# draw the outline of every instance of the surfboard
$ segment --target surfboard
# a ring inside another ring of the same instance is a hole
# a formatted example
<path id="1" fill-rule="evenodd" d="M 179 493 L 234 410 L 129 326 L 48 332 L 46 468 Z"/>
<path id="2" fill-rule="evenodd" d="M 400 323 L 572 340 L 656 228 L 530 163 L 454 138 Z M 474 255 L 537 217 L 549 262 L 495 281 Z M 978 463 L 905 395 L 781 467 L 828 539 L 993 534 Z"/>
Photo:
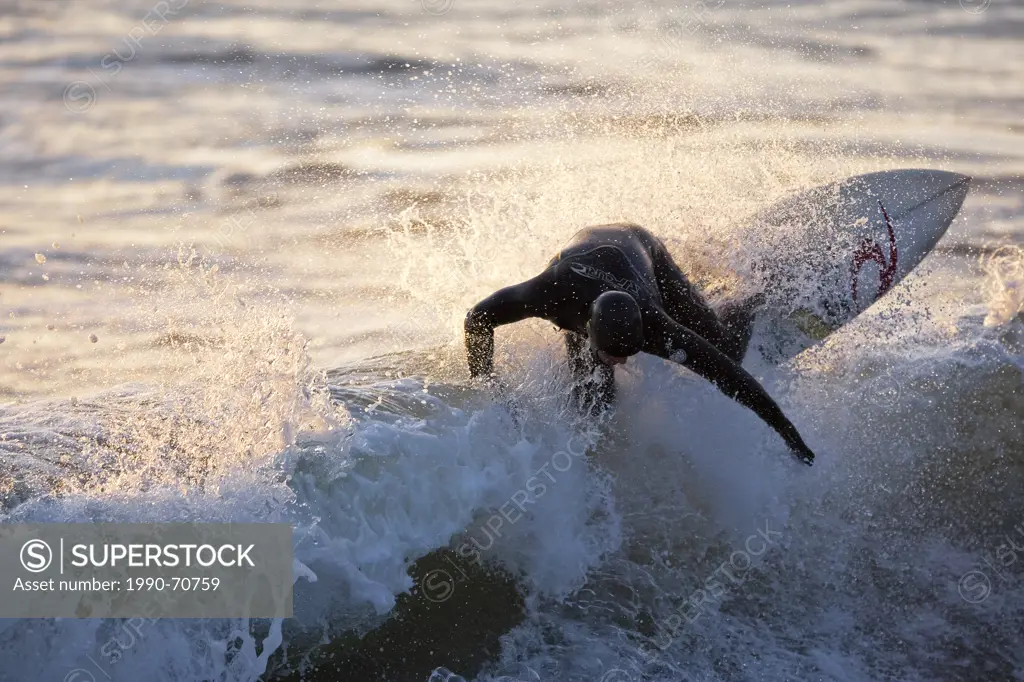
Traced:
<path id="1" fill-rule="evenodd" d="M 754 266 L 765 283 L 766 300 L 756 313 L 748 359 L 756 349 L 768 364 L 782 364 L 826 338 L 883 297 L 924 259 L 939 241 L 959 211 L 969 190 L 970 178 L 953 172 L 919 169 L 873 172 L 817 187 L 782 200 L 755 216 L 749 224 L 754 233 L 777 241 L 779 248 L 772 249 L 772 255 Z"/>

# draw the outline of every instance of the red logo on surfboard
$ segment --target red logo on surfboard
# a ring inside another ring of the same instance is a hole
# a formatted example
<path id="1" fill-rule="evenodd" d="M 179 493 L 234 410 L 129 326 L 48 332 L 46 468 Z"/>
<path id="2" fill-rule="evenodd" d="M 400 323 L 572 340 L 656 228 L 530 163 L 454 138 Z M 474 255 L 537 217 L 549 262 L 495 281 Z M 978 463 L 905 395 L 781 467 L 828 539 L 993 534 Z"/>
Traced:
<path id="1" fill-rule="evenodd" d="M 879 285 L 876 298 L 880 297 L 890 289 L 893 283 L 898 263 L 898 252 L 893 224 L 882 203 L 878 201 L 879 206 L 886 223 L 889 241 L 889 261 L 887 265 L 881 246 L 869 237 L 864 238 L 854 253 L 851 265 L 851 286 L 853 299 L 856 303 L 858 297 L 857 286 L 858 276 L 861 269 L 866 262 L 875 262 L 879 268 Z"/>

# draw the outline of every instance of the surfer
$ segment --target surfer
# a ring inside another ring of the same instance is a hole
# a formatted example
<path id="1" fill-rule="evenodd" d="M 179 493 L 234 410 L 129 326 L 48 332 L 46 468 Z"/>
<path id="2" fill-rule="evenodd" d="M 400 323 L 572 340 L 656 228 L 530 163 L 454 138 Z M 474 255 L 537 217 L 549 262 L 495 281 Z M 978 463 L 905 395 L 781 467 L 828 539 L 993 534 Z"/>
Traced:
<path id="1" fill-rule="evenodd" d="M 615 400 L 614 365 L 625 364 L 629 357 L 641 351 L 679 363 L 717 386 L 723 393 L 751 410 L 776 431 L 799 459 L 810 466 L 815 457 L 791 422 L 755 378 L 740 366 L 750 339 L 754 301 L 733 307 L 719 318 L 676 265 L 662 242 L 647 230 L 631 223 L 589 227 L 579 231 L 536 278 L 499 290 L 473 307 L 465 319 L 465 337 L 470 373 L 473 378 L 493 379 L 494 328 L 532 317 L 544 318 L 562 329 L 574 385 L 573 396 L 583 410 L 603 410 Z"/>

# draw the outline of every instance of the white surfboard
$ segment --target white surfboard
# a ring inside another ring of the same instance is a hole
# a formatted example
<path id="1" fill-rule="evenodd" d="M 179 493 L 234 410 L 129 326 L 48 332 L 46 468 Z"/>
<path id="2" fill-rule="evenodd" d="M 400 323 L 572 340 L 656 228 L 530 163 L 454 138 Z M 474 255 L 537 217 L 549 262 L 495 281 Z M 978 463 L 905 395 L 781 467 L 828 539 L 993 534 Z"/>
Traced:
<path id="1" fill-rule="evenodd" d="M 959 211 L 969 189 L 970 177 L 950 172 L 915 169 L 869 173 L 812 189 L 777 203 L 754 218 L 752 228 L 762 235 L 778 235 L 779 245 L 770 258 L 757 266 L 765 279 L 767 301 L 756 314 L 755 330 L 747 356 L 757 350 L 769 364 L 783 363 L 825 338 L 878 300 L 917 266 L 939 241 Z"/>

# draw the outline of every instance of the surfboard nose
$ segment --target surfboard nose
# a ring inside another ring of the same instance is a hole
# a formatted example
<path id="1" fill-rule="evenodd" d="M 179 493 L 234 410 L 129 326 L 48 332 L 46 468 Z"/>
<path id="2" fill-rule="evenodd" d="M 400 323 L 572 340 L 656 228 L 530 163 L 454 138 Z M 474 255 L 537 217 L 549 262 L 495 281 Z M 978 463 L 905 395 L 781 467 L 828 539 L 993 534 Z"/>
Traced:
<path id="1" fill-rule="evenodd" d="M 933 170 L 932 172 L 940 177 L 945 179 L 952 184 L 957 184 L 957 185 L 970 182 L 972 178 L 970 176 L 950 171 Z"/>
<path id="2" fill-rule="evenodd" d="M 949 171 L 930 169 L 905 169 L 894 171 L 885 171 L 860 177 L 868 178 L 876 177 L 880 180 L 884 178 L 889 191 L 896 195 L 917 196 L 918 206 L 938 202 L 951 217 L 958 212 L 969 191 L 971 176 Z"/>
<path id="3" fill-rule="evenodd" d="M 958 210 L 969 191 L 971 177 L 956 172 L 927 169 L 916 169 L 915 171 L 918 175 L 918 181 L 924 186 L 929 186 L 932 191 L 932 199 L 943 197 L 954 202 Z"/>
<path id="4" fill-rule="evenodd" d="M 947 171 L 935 171 L 938 175 L 938 182 L 947 188 L 938 196 L 949 197 L 947 198 L 954 213 L 958 212 L 967 196 L 970 188 L 971 177 L 966 175 Z"/>
<path id="5" fill-rule="evenodd" d="M 933 170 L 925 171 L 935 177 L 935 183 L 951 188 L 963 188 L 963 191 L 966 191 L 972 178 L 966 175 L 950 171 Z"/>

